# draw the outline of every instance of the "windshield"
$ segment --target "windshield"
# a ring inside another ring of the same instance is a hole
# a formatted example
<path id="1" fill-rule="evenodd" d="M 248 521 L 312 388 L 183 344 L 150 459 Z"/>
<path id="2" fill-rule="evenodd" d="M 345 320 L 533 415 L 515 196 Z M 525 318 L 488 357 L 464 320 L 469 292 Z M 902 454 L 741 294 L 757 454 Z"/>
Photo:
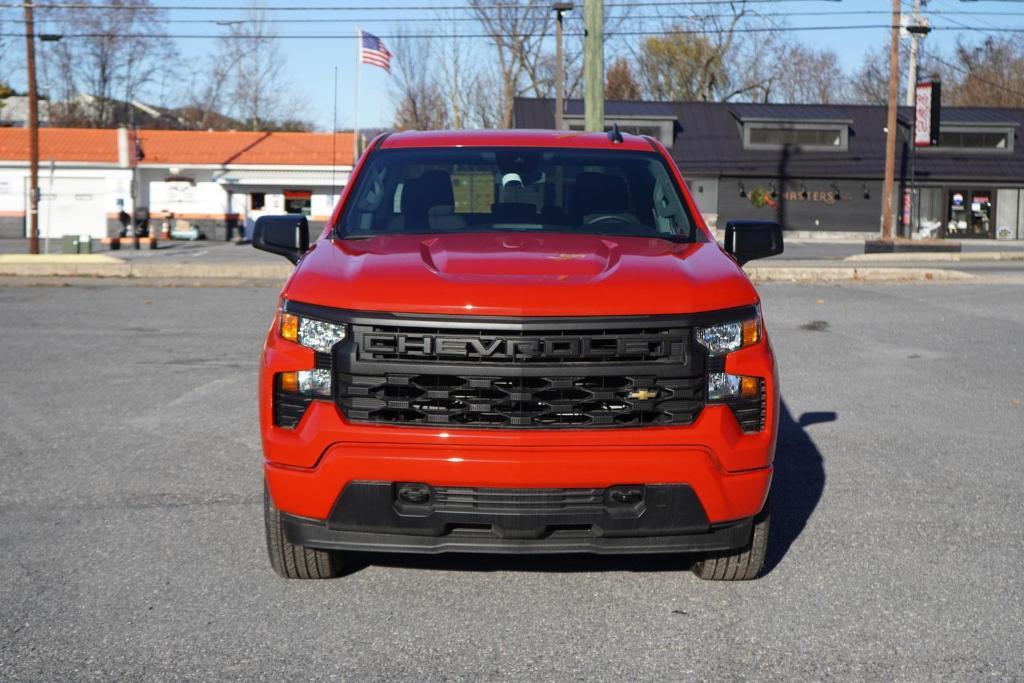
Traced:
<path id="1" fill-rule="evenodd" d="M 362 172 L 336 228 L 341 237 L 353 238 L 392 234 L 504 231 L 551 232 L 658 237 L 679 241 L 694 241 L 698 235 L 678 188 L 662 158 L 657 153 L 618 151 L 518 148 L 439 148 L 431 149 L 382 150 L 372 154 Z"/>

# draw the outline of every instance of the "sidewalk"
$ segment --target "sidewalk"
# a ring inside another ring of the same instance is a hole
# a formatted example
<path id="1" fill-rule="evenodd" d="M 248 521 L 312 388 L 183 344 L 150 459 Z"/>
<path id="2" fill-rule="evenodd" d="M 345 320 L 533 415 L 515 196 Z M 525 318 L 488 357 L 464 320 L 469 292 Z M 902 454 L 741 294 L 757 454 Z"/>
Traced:
<path id="1" fill-rule="evenodd" d="M 292 271 L 292 265 L 278 256 L 255 250 L 249 245 L 220 242 L 162 242 L 157 250 L 125 249 L 88 254 L 44 254 L 33 256 L 14 251 L 27 248 L 26 240 L 0 240 L 0 276 L 132 278 L 214 280 L 264 280 L 283 281 Z M 1002 246 L 1013 244 L 1012 248 L 996 250 L 985 247 L 958 254 L 863 254 L 863 245 L 795 242 L 780 257 L 752 262 L 745 269 L 755 282 L 783 281 L 796 282 L 876 282 L 988 280 L 993 277 L 1024 279 L 1024 243 L 993 243 Z"/>

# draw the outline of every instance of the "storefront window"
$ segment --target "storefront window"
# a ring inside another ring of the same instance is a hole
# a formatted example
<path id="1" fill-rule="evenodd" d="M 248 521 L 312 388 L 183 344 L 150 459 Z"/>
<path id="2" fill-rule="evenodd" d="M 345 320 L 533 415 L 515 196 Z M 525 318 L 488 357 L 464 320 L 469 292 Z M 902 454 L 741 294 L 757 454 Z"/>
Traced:
<path id="1" fill-rule="evenodd" d="M 993 238 L 992 219 L 992 193 L 988 190 L 953 190 L 948 193 L 949 203 L 949 219 L 946 226 L 946 236 L 950 237 L 967 238 L 973 237 L 982 238 Z"/>
<path id="2" fill-rule="evenodd" d="M 311 206 L 312 192 L 305 190 L 287 190 L 284 192 L 285 204 L 285 212 L 291 214 L 301 214 L 309 216 L 311 212 Z"/>

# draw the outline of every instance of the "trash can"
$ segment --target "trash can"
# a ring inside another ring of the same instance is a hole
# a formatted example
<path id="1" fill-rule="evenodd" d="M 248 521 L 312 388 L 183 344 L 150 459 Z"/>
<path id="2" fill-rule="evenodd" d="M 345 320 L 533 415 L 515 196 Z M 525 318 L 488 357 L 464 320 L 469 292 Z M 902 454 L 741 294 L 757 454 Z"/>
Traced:
<path id="1" fill-rule="evenodd" d="M 91 253 L 91 239 L 89 236 L 69 235 L 64 235 L 62 238 L 61 247 L 62 253 L 68 254 L 81 253 Z"/>

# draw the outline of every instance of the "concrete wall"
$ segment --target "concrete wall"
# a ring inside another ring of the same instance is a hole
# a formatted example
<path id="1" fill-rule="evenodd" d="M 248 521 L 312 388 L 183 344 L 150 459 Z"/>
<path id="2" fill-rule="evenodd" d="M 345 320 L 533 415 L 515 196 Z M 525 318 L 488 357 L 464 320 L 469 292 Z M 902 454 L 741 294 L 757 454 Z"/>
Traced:
<path id="1" fill-rule="evenodd" d="M 116 213 L 118 199 L 130 208 L 130 171 L 116 168 L 84 168 L 63 164 L 56 165 L 53 169 L 44 161 L 40 169 L 39 180 L 40 196 L 38 220 L 40 237 L 60 238 L 64 234 L 88 235 L 94 238 L 106 236 L 106 213 Z M 27 237 L 27 222 L 25 216 L 28 204 L 29 173 L 27 165 L 17 166 L 0 167 L 0 236 L 13 237 Z"/>
<path id="2" fill-rule="evenodd" d="M 715 228 L 717 223 L 719 201 L 718 197 L 719 179 L 711 177 L 693 177 L 686 180 L 690 193 L 709 227 Z"/>

